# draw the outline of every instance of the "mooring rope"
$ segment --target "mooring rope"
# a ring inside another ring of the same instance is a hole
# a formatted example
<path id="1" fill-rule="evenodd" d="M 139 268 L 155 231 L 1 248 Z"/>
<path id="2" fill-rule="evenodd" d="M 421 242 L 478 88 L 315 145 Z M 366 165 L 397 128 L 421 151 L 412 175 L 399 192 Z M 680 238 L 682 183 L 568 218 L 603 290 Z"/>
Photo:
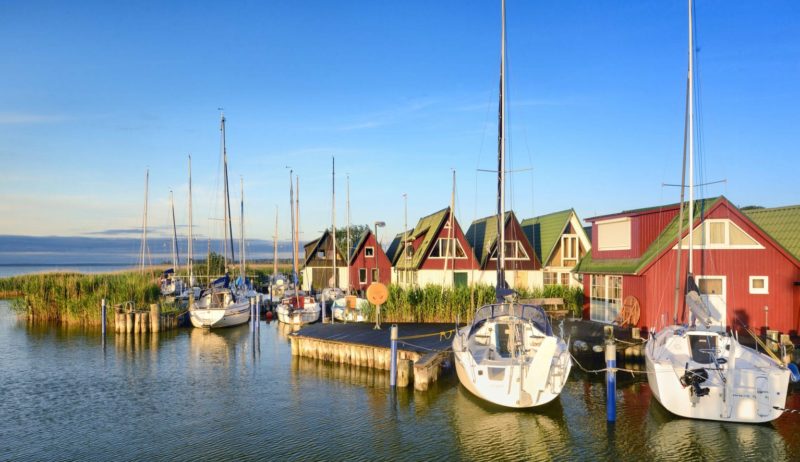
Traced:
<path id="1" fill-rule="evenodd" d="M 423 334 L 407 336 L 398 337 L 397 340 L 402 340 L 422 338 L 435 336 L 439 336 L 440 341 L 443 340 L 449 340 L 452 336 L 456 329 L 451 329 L 451 330 L 436 332 L 427 334 Z"/>
<path id="2" fill-rule="evenodd" d="M 449 351 L 453 348 L 452 347 L 448 347 L 443 349 L 439 349 L 431 348 L 420 345 L 412 344 L 413 343 L 398 340 L 398 343 L 401 344 L 421 349 L 433 352 L 444 352 Z"/>
<path id="3" fill-rule="evenodd" d="M 635 374 L 648 374 L 648 371 L 640 371 L 624 368 L 606 368 L 595 370 L 589 370 L 583 367 L 580 363 L 575 356 L 570 353 L 571 358 L 575 363 L 584 373 L 588 373 L 595 374 L 611 371 L 618 372 L 627 372 L 635 376 Z"/>
<path id="4" fill-rule="evenodd" d="M 773 409 L 778 410 L 784 412 L 792 413 L 796 414 L 800 414 L 800 409 L 796 409 L 782 408 L 777 406 L 773 406 Z"/>

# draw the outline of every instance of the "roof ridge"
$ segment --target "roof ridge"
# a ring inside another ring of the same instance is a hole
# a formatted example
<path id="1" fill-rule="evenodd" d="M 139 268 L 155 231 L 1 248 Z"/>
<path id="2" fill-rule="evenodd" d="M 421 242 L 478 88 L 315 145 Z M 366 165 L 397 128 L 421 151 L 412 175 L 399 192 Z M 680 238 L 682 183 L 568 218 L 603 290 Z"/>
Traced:
<path id="1" fill-rule="evenodd" d="M 547 217 L 554 215 L 556 215 L 570 212 L 574 212 L 574 208 L 569 208 L 563 210 L 552 212 L 545 214 L 539 215 L 529 218 L 523 220 L 523 222 L 533 220 L 540 218 Z"/>

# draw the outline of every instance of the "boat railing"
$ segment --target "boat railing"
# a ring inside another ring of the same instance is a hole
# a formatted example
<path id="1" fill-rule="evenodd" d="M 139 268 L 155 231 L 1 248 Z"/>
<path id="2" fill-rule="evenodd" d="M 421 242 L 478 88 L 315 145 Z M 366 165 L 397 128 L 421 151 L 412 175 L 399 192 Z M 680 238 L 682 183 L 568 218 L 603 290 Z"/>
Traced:
<path id="1" fill-rule="evenodd" d="M 551 326 L 547 315 L 543 307 L 533 305 L 510 303 L 498 303 L 483 306 L 476 311 L 475 317 L 473 323 L 473 328 L 488 319 L 504 316 L 514 317 L 533 322 L 539 330 L 548 335 L 553 335 Z"/>

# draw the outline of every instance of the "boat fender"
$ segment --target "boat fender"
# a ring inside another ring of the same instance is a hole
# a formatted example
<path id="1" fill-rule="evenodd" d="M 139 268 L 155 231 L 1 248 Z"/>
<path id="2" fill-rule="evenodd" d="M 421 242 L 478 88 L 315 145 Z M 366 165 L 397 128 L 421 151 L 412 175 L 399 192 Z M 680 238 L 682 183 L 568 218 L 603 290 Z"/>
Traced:
<path id="1" fill-rule="evenodd" d="M 798 366 L 794 363 L 789 363 L 788 368 L 789 369 L 791 373 L 790 378 L 793 383 L 800 381 L 800 369 L 798 369 Z"/>

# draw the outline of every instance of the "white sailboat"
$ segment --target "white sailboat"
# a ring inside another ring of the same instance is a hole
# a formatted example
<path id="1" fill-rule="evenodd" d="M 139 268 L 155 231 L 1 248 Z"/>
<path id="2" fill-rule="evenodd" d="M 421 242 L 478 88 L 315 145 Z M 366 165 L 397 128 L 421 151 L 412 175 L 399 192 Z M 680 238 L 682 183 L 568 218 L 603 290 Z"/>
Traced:
<path id="1" fill-rule="evenodd" d="M 161 281 L 160 289 L 163 296 L 180 296 L 184 289 L 184 283 L 177 275 L 179 268 L 179 252 L 177 240 L 177 234 L 174 205 L 173 192 L 170 190 L 170 206 L 173 229 L 173 238 L 171 242 L 171 247 L 172 267 L 164 272 Z"/>
<path id="2" fill-rule="evenodd" d="M 320 306 L 313 297 L 305 295 L 299 288 L 298 279 L 298 241 L 297 232 L 299 225 L 299 178 L 297 181 L 298 197 L 296 201 L 293 197 L 292 180 L 292 172 L 290 169 L 290 204 L 292 221 L 293 275 L 293 291 L 290 287 L 286 292 L 285 296 L 275 310 L 279 321 L 283 323 L 295 325 L 302 325 L 315 322 L 319 319 L 321 311 Z"/>
<path id="3" fill-rule="evenodd" d="M 346 236 L 346 248 L 345 255 L 347 267 L 346 266 L 347 282 L 347 291 L 335 298 L 332 308 L 332 315 L 333 319 L 345 322 L 349 321 L 356 322 L 365 322 L 366 318 L 363 313 L 369 309 L 369 302 L 365 299 L 350 294 L 350 267 L 351 259 L 350 222 L 349 180 L 349 176 L 347 176 L 347 202 L 346 215 L 347 219 Z"/>
<path id="4" fill-rule="evenodd" d="M 198 302 L 189 307 L 190 320 L 194 327 L 214 328 L 234 326 L 248 322 L 250 318 L 250 308 L 248 299 L 239 295 L 231 288 L 228 274 L 219 279 L 202 293 Z M 225 119 L 224 114 L 221 118 L 222 151 L 224 175 L 224 225 L 226 237 L 223 243 L 226 249 L 224 253 L 224 264 L 227 272 L 227 247 L 229 243 L 231 260 L 235 259 L 230 221 L 231 217 L 228 183 L 227 158 L 225 143 Z M 230 240 L 227 238 L 230 231 Z"/>
<path id="5" fill-rule="evenodd" d="M 512 408 L 529 408 L 547 403 L 558 397 L 570 373 L 572 363 L 566 342 L 554 335 L 547 315 L 540 306 L 525 305 L 509 301 L 479 307 L 471 324 L 459 330 L 453 341 L 453 348 L 457 373 L 461 384 L 475 396 L 495 404 Z M 509 292 L 505 280 L 505 231 L 504 227 L 505 205 L 505 58 L 505 0 L 502 0 L 501 67 L 499 116 L 498 171 L 498 198 L 497 289 L 498 295 Z"/>
<path id="6" fill-rule="evenodd" d="M 681 204 L 677 247 L 676 294 L 673 311 L 673 324 L 650 335 L 645 348 L 645 355 L 648 383 L 656 400 L 670 412 L 679 416 L 690 418 L 745 423 L 759 423 L 774 420 L 783 413 L 791 373 L 779 360 L 742 345 L 723 326 L 715 325 L 714 316 L 699 294 L 693 274 L 694 172 L 694 67 L 693 4 L 689 1 L 689 37 L 686 132 L 684 156 L 688 148 L 689 172 L 688 229 L 688 274 L 686 280 L 685 301 L 694 318 L 691 326 L 678 325 L 678 311 L 681 275 L 680 257 L 682 252 L 683 216 L 683 183 L 681 189 Z"/>

